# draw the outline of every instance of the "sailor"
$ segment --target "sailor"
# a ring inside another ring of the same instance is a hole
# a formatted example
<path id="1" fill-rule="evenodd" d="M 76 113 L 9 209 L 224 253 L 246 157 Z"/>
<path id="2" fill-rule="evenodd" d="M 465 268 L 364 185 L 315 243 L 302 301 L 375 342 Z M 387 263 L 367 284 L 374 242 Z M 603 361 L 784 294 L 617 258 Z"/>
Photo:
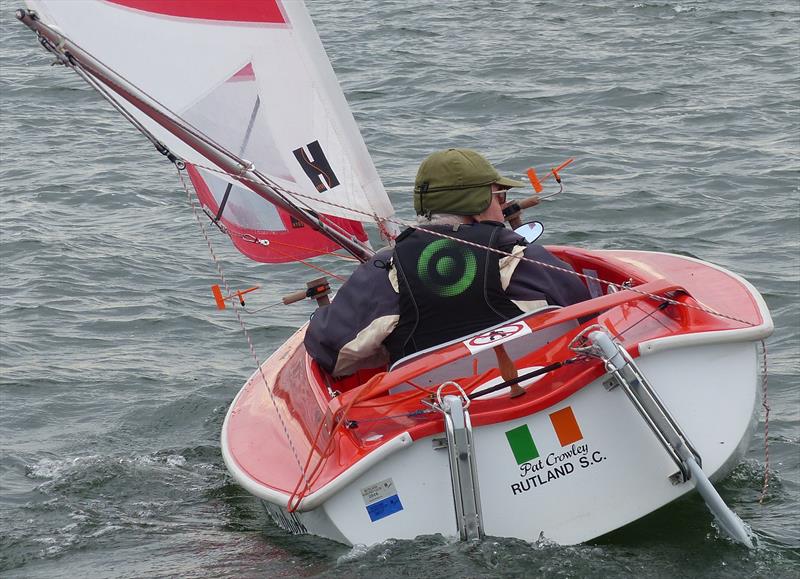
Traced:
<path id="1" fill-rule="evenodd" d="M 550 305 L 565 306 L 589 299 L 588 291 L 578 276 L 569 273 L 571 267 L 539 245 L 529 244 L 519 235 L 504 226 L 503 208 L 507 190 L 525 183 L 503 177 L 483 156 L 469 149 L 449 149 L 431 154 L 420 166 L 415 180 L 414 203 L 420 228 L 409 228 L 398 236 L 395 247 L 382 249 L 370 260 L 359 266 L 339 291 L 330 305 L 320 308 L 311 319 L 304 341 L 307 350 L 320 366 L 335 377 L 350 375 L 360 369 L 383 367 L 415 352 L 465 336 L 528 312 Z M 485 248 L 493 248 L 568 270 L 561 271 L 493 252 Z"/>

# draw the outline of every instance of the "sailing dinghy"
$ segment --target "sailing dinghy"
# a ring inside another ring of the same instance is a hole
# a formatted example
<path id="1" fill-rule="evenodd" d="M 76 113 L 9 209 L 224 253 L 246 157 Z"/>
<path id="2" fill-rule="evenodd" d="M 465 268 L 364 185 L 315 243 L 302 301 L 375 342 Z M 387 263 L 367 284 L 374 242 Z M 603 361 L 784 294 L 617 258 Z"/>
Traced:
<path id="1" fill-rule="evenodd" d="M 741 544 L 753 544 L 747 528 L 723 502 L 710 481 L 723 477 L 741 460 L 753 431 L 760 372 L 759 343 L 773 331 L 771 317 L 759 292 L 743 278 L 714 265 L 685 256 L 629 250 L 596 251 L 558 246 L 548 248 L 575 270 L 588 287 L 593 299 L 564 308 L 547 308 L 415 354 L 392 365 L 337 379 L 325 373 L 303 349 L 304 326 L 254 371 L 231 405 L 222 428 L 222 454 L 233 479 L 259 499 L 277 524 L 293 533 L 311 533 L 352 545 L 436 533 L 472 540 L 488 535 L 571 544 L 589 540 L 633 521 L 694 490 L 699 491 L 722 529 Z M 77 72 L 150 140 L 189 179 L 204 214 L 249 259 L 273 263 L 302 260 L 342 250 L 361 262 L 372 256 L 363 223 L 375 224 L 390 239 L 399 224 L 305 8 L 300 1 L 262 0 L 97 0 L 26 0 L 29 8 L 16 13 L 58 62 Z M 300 295 L 324 299 L 328 286 L 316 280 Z M 218 303 L 238 294 L 227 286 Z"/>

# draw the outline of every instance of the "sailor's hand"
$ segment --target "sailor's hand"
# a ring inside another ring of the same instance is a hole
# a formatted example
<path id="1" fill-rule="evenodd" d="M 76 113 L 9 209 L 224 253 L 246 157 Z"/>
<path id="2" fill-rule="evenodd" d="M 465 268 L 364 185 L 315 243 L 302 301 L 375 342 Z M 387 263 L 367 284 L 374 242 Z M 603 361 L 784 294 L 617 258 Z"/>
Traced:
<path id="1" fill-rule="evenodd" d="M 519 204 L 520 208 L 524 210 L 524 209 L 528 208 L 533 207 L 539 204 L 540 200 L 540 195 L 534 195 L 527 198 L 521 200 L 517 202 Z"/>
<path id="2" fill-rule="evenodd" d="M 509 222 L 513 229 L 516 229 L 521 224 L 522 212 L 524 209 L 532 207 L 538 204 L 540 200 L 540 198 L 537 194 L 521 200 L 514 200 L 506 202 L 502 206 L 504 218 Z"/>

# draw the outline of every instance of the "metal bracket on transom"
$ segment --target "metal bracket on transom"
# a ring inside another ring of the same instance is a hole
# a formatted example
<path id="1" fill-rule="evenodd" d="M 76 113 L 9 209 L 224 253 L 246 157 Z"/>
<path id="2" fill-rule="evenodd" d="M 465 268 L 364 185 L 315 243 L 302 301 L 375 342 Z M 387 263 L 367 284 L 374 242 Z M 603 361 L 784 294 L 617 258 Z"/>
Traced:
<path id="1" fill-rule="evenodd" d="M 474 540 L 483 538 L 481 507 L 471 423 L 469 413 L 462 397 L 447 394 L 442 401 L 440 408 L 444 416 L 456 519 L 461 540 Z"/>
<path id="2" fill-rule="evenodd" d="M 688 481 L 692 476 L 686 460 L 690 457 L 702 466 L 702 459 L 674 420 L 626 350 L 612 340 L 600 326 L 592 326 L 577 336 L 570 346 L 574 351 L 604 360 L 609 376 L 603 383 L 608 391 L 620 386 L 680 471 L 670 477 L 675 485 Z M 586 345 L 578 344 L 585 339 Z"/>
<path id="3" fill-rule="evenodd" d="M 669 477 L 674 484 L 681 484 L 693 479 L 697 490 L 720 525 L 733 539 L 752 548 L 753 543 L 744 523 L 724 502 L 702 469 L 702 459 L 663 404 L 626 349 L 612 339 L 601 325 L 587 327 L 570 342 L 570 348 L 577 353 L 598 358 L 604 362 L 610 377 L 602 383 L 608 391 L 620 386 L 680 471 Z"/>

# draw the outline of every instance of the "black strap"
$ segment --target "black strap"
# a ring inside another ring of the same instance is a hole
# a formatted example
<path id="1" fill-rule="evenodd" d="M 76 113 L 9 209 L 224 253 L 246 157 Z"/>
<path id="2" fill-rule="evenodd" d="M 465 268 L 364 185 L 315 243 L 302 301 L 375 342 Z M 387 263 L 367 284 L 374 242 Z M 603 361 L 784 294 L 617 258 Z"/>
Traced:
<path id="1" fill-rule="evenodd" d="M 510 387 L 510 386 L 550 372 L 574 362 L 579 358 L 571 358 L 561 362 L 557 362 L 522 375 L 517 378 L 505 381 L 490 388 L 473 393 L 468 396 L 470 400 Z"/>
<path id="2" fill-rule="evenodd" d="M 226 205 L 230 193 L 232 189 L 232 183 L 228 182 L 227 186 L 221 202 L 217 213 L 214 219 L 215 223 L 219 222 Z"/>

